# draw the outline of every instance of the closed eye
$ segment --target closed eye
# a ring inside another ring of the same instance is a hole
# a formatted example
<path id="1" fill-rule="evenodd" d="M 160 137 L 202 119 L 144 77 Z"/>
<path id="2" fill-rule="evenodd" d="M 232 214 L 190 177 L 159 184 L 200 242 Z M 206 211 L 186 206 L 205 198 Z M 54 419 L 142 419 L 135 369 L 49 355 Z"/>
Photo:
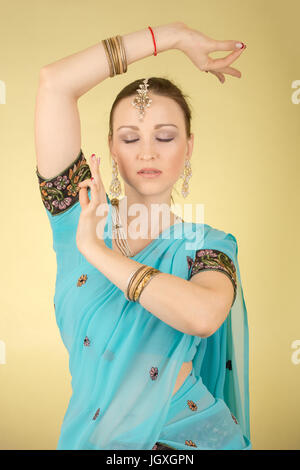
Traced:
<path id="1" fill-rule="evenodd" d="M 173 140 L 173 138 L 169 139 L 161 139 L 157 138 L 158 141 L 165 142 L 169 142 Z M 124 139 L 123 141 L 128 144 L 129 143 L 135 142 L 140 139 L 130 140 L 126 140 Z"/>

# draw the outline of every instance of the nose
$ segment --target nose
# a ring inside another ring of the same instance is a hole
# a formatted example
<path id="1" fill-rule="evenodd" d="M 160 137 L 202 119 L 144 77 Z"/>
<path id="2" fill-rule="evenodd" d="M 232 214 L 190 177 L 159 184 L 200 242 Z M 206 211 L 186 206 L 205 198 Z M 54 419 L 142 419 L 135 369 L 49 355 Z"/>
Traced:
<path id="1" fill-rule="evenodd" d="M 149 160 L 157 157 L 158 155 L 155 149 L 154 150 L 154 145 L 150 138 L 150 140 L 149 141 L 143 140 L 143 141 L 139 147 L 138 155 L 139 157 L 140 158 L 144 160 Z"/>
<path id="2" fill-rule="evenodd" d="M 152 151 L 140 151 L 138 154 L 138 158 L 146 161 L 149 160 L 155 159 L 159 156 L 158 155 L 156 152 Z"/>
<path id="3" fill-rule="evenodd" d="M 141 156 L 140 154 L 140 159 L 145 160 L 145 161 L 150 160 L 156 157 L 152 154 L 153 155 L 147 154 L 142 154 Z"/>

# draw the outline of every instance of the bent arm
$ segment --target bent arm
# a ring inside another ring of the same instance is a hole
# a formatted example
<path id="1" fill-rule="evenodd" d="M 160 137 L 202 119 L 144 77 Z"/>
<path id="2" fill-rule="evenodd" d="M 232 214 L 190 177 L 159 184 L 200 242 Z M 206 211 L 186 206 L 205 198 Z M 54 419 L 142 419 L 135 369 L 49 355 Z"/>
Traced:
<path id="1" fill-rule="evenodd" d="M 37 170 L 43 178 L 48 179 L 56 177 L 72 163 L 81 150 L 81 133 L 80 118 L 77 103 L 78 99 L 92 88 L 110 76 L 108 60 L 100 38 L 98 43 L 88 48 L 44 66 L 40 71 L 35 113 L 35 140 L 37 164 Z M 122 36 L 127 59 L 127 65 L 153 54 L 154 48 L 152 36 L 148 28 Z M 179 48 L 184 37 L 186 29 L 184 23 L 178 22 L 152 28 L 154 32 L 158 53 L 174 48 Z"/>
<path id="2" fill-rule="evenodd" d="M 139 303 L 152 314 L 170 326 L 184 333 L 205 338 L 211 335 L 211 323 L 210 319 L 215 315 L 214 311 L 217 306 L 219 309 L 219 302 L 215 300 L 216 296 L 213 290 L 208 287 L 197 285 L 177 276 L 161 272 L 150 281 L 140 295 Z M 136 260 L 125 257 L 121 254 L 105 246 L 98 246 L 90 249 L 90 253 L 84 257 L 113 283 L 125 293 L 127 289 L 127 284 L 130 274 L 146 264 L 137 262 Z"/>

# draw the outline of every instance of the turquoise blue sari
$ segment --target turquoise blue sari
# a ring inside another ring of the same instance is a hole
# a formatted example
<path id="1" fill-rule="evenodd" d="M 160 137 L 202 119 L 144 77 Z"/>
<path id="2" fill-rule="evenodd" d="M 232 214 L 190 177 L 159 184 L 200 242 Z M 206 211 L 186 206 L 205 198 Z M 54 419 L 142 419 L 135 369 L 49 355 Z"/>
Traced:
<path id="1" fill-rule="evenodd" d="M 77 183 L 91 176 L 89 167 L 81 150 L 72 164 L 53 179 L 45 179 L 36 170 L 43 203 L 51 226 L 57 263 L 54 302 L 56 320 L 62 340 L 69 353 L 69 368 L 71 376 L 72 394 L 61 427 L 57 450 L 121 450 L 156 449 L 159 444 L 171 449 L 186 450 L 216 449 L 221 450 L 251 449 L 249 415 L 248 352 L 248 331 L 247 316 L 238 261 L 238 245 L 234 236 L 205 224 L 177 223 L 166 229 L 146 247 L 131 259 L 187 280 L 201 270 L 215 269 L 229 276 L 235 288 L 233 303 L 229 314 L 219 329 L 207 339 L 178 331 L 162 321 L 137 303 L 128 301 L 122 291 L 85 259 L 76 247 L 76 233 L 81 207 L 79 202 Z M 177 376 L 183 362 L 193 361 L 193 370 L 176 393 L 172 396 Z M 109 208 L 105 228 L 105 244 L 112 248 L 111 205 L 107 194 Z"/>

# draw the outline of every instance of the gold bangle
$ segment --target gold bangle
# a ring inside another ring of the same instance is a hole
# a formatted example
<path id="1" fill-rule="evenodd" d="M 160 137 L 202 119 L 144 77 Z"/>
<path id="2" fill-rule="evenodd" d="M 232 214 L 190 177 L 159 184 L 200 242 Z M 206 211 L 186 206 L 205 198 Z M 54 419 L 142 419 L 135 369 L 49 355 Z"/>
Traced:
<path id="1" fill-rule="evenodd" d="M 129 284 L 131 281 L 136 272 L 137 271 L 133 271 L 129 277 L 127 281 L 127 287 L 125 292 L 124 293 L 125 296 L 127 300 L 131 300 L 130 299 L 128 296 L 128 288 Z"/>
<path id="2" fill-rule="evenodd" d="M 102 43 L 107 57 L 107 61 L 108 61 L 110 73 L 110 77 L 113 77 L 113 70 L 111 58 L 109 52 L 107 45 L 107 41 L 105 40 L 106 39 L 102 40 Z"/>
<path id="3" fill-rule="evenodd" d="M 135 276 L 133 278 L 128 290 L 128 296 L 133 302 L 134 298 L 134 295 L 136 288 L 141 280 L 142 280 L 149 268 L 147 265 L 143 265 L 143 267 L 137 271 Z"/>
<path id="4" fill-rule="evenodd" d="M 120 49 L 122 59 L 123 67 L 123 73 L 126 73 L 127 71 L 127 61 L 126 54 L 124 46 L 123 38 L 121 36 L 117 35 L 116 37 L 118 41 Z"/>
<path id="5" fill-rule="evenodd" d="M 133 281 L 133 282 L 129 292 L 130 296 L 130 297 L 134 302 L 135 293 L 138 286 L 145 276 L 149 270 L 149 267 L 145 265 L 144 270 L 141 271 L 138 276 L 137 275 Z"/>
<path id="6" fill-rule="evenodd" d="M 109 40 L 113 57 L 114 61 L 115 69 L 115 75 L 120 74 L 118 57 L 115 45 L 113 38 L 109 38 Z"/>
<path id="7" fill-rule="evenodd" d="M 136 277 L 139 273 L 141 271 L 145 269 L 145 265 L 143 265 L 135 271 L 130 277 L 130 279 L 127 286 L 126 294 L 126 298 L 129 298 L 127 299 L 132 300 L 132 298 L 130 294 L 130 290 L 133 282 Z"/>
<path id="8" fill-rule="evenodd" d="M 119 43 L 115 36 L 112 39 L 118 60 L 117 62 L 118 64 L 118 70 L 119 74 L 122 74 L 123 72 L 123 67 L 120 50 L 119 45 Z"/>
<path id="9" fill-rule="evenodd" d="M 116 75 L 116 71 L 115 67 L 114 58 L 111 46 L 110 40 L 109 37 L 106 41 L 107 46 L 109 53 L 112 67 L 113 71 L 113 75 L 111 76 L 115 76 Z"/>
<path id="10" fill-rule="evenodd" d="M 150 281 L 156 275 L 160 273 L 160 271 L 154 268 L 152 268 L 149 272 L 148 271 L 137 287 L 137 288 L 134 294 L 133 298 L 135 302 L 139 301 L 140 296 L 142 292 L 146 286 Z"/>
<path id="11" fill-rule="evenodd" d="M 117 36 L 108 38 L 103 40 L 102 41 L 106 55 L 108 60 L 110 73 L 110 77 L 114 77 L 115 75 L 120 74 L 127 72 L 127 59 L 122 36 L 118 35 Z"/>
<path id="12" fill-rule="evenodd" d="M 119 72 L 118 69 L 117 58 L 115 49 L 114 44 L 112 38 L 109 38 L 110 49 L 112 54 L 113 61 L 115 70 L 115 74 L 116 76 Z"/>

